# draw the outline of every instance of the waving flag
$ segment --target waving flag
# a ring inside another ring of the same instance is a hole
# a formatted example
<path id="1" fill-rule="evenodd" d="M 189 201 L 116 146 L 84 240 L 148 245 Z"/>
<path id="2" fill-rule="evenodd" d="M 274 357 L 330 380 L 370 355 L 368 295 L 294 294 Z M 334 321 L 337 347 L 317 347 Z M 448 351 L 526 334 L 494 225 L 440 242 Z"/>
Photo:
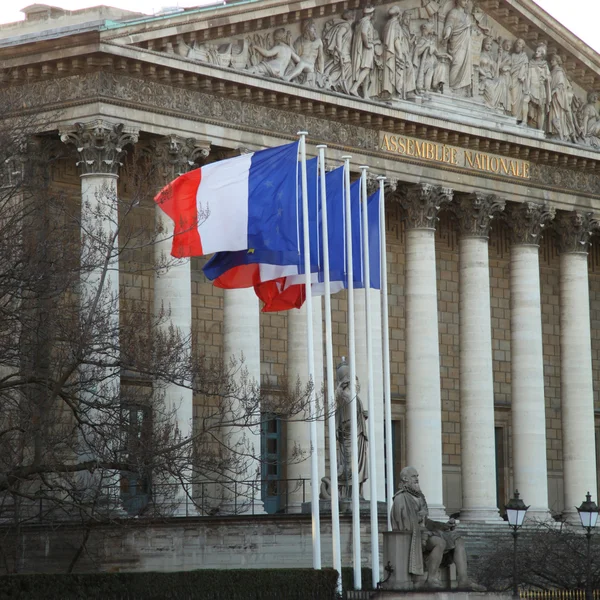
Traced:
<path id="1" fill-rule="evenodd" d="M 155 201 L 174 222 L 174 233 L 172 251 L 174 257 L 199 256 L 216 252 L 227 251 L 255 250 L 278 252 L 297 252 L 299 237 L 297 202 L 298 142 L 286 145 L 243 155 L 213 163 L 180 176 L 167 186 L 155 197 Z"/>
<path id="2" fill-rule="evenodd" d="M 231 289 L 252 287 L 264 282 L 304 272 L 304 256 L 303 251 L 296 248 L 291 252 L 277 252 L 252 248 L 248 250 L 235 252 L 218 252 L 211 258 L 203 268 L 204 275 L 217 287 Z M 319 231 L 317 227 L 318 203 L 317 158 L 307 161 L 308 195 L 312 270 L 317 271 L 319 267 L 319 255 L 318 251 L 319 243 Z M 301 207 L 298 206 L 298 217 L 299 223 L 298 230 L 301 241 L 303 233 Z M 294 195 L 293 201 L 300 197 L 300 182 L 298 182 L 298 196 Z"/>

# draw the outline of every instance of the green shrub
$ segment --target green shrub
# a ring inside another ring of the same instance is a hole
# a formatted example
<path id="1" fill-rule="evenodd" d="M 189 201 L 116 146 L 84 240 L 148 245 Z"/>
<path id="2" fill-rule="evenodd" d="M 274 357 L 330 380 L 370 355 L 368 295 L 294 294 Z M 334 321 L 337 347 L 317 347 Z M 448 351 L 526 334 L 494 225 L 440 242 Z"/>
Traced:
<path id="1" fill-rule="evenodd" d="M 275 569 L 249 570 L 203 570 L 169 573 L 158 572 L 134 573 L 62 574 L 12 575 L 0 576 L 0 600 L 168 600 L 335 600 L 337 573 L 331 569 L 317 571 L 310 569 Z"/>
<path id="2" fill-rule="evenodd" d="M 354 590 L 354 569 L 351 567 L 342 567 L 342 583 L 344 591 L 350 590 Z M 362 583 L 362 590 L 372 590 L 372 569 L 369 567 L 362 567 L 361 571 Z"/>

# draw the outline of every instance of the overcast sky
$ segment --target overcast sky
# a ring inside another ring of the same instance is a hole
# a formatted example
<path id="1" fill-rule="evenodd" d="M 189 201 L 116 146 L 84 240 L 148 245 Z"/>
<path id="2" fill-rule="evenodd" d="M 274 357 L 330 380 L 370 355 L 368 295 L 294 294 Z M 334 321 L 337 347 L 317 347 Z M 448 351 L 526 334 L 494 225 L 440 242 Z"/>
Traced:
<path id="1" fill-rule="evenodd" d="M 600 0 L 533 0 L 594 49 L 600 53 L 600 36 L 597 31 L 600 26 Z M 218 0 L 41 0 L 41 2 L 70 10 L 105 4 L 148 14 L 156 12 L 167 6 L 191 7 L 212 4 L 218 4 Z M 19 9 L 34 3 L 35 0 L 30 1 L 0 0 L 0 23 L 4 23 L 18 20 L 24 17 Z"/>

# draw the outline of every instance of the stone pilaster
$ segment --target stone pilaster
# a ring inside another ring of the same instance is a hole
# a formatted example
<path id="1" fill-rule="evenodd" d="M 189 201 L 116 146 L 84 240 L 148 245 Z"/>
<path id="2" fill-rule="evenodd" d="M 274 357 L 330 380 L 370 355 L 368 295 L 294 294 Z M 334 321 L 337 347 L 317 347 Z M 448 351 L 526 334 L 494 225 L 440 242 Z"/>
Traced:
<path id="1" fill-rule="evenodd" d="M 462 487 L 463 501 L 460 520 L 481 522 L 499 519 L 497 507 L 494 414 L 493 364 L 492 350 L 488 237 L 492 219 L 498 213 L 504 210 L 505 202 L 494 195 L 475 193 L 456 196 L 453 208 L 459 224 L 460 286 L 460 389 Z"/>
<path id="2" fill-rule="evenodd" d="M 563 442 L 563 460 L 565 515 L 569 521 L 580 523 L 576 507 L 582 502 L 587 492 L 596 489 L 594 406 L 591 344 L 589 286 L 588 275 L 588 249 L 593 232 L 598 229 L 598 222 L 592 214 L 574 211 L 570 213 L 561 213 L 557 219 L 557 229 L 559 234 L 560 262 L 560 307 L 561 399 Z"/>
<path id="3" fill-rule="evenodd" d="M 513 468 L 514 488 L 519 490 L 524 501 L 531 506 L 528 516 L 544 519 L 549 517 L 546 447 L 546 431 L 543 356 L 539 261 L 539 244 L 544 226 L 554 218 L 555 210 L 545 204 L 526 202 L 522 204 L 511 205 L 508 217 L 512 238 L 510 257 L 511 329 L 511 367 Z"/>
<path id="4" fill-rule="evenodd" d="M 441 402 L 436 270 L 435 251 L 435 229 L 440 208 L 451 201 L 453 194 L 451 190 L 427 184 L 399 185 L 395 195 L 402 207 L 406 224 L 406 392 L 407 464 L 416 467 L 426 489 L 432 518 L 444 518 L 442 462 Z"/>
<path id="5" fill-rule="evenodd" d="M 175 259 L 170 256 L 173 231 L 173 223 L 164 213 L 160 207 L 155 206 L 154 275 L 154 313 L 167 336 L 171 330 L 180 335 L 182 340 L 188 340 L 187 356 L 191 356 L 192 306 L 191 271 L 189 258 Z M 161 185 L 166 184 L 191 169 L 208 156 L 211 144 L 189 138 L 185 139 L 172 135 L 151 141 L 147 152 L 153 163 L 160 169 Z M 181 440 L 189 439 L 192 434 L 193 410 L 193 393 L 190 380 L 183 387 L 172 382 L 154 381 L 155 390 L 164 397 L 165 406 L 168 413 L 174 415 L 174 426 L 178 435 Z M 168 486 L 176 486 L 176 491 L 164 494 L 173 505 L 172 514 L 180 516 L 187 516 L 190 504 L 186 496 L 191 487 L 175 480 L 168 482 Z M 191 481 L 191 470 L 185 478 Z M 155 494 L 161 493 L 155 489 Z"/>
<path id="6" fill-rule="evenodd" d="M 119 278 L 119 217 L 117 189 L 118 172 L 128 145 L 136 144 L 138 137 L 138 132 L 123 125 L 98 120 L 86 123 L 76 123 L 72 128 L 61 131 L 61 141 L 75 147 L 81 180 L 81 257 L 79 298 L 80 318 L 84 326 L 89 326 L 92 345 L 88 350 L 81 369 L 86 372 L 86 362 L 94 371 L 93 381 L 98 382 L 87 393 L 92 407 L 100 394 L 102 402 L 117 407 L 120 400 L 120 379 L 119 368 L 106 366 L 103 373 L 98 372 L 103 362 L 118 364 L 120 357 L 119 322 L 120 289 Z M 91 457 L 86 441 L 82 439 L 80 458 Z M 119 474 L 115 474 L 110 484 L 117 485 Z M 96 339 L 101 340 L 102 346 L 96 349 Z"/>

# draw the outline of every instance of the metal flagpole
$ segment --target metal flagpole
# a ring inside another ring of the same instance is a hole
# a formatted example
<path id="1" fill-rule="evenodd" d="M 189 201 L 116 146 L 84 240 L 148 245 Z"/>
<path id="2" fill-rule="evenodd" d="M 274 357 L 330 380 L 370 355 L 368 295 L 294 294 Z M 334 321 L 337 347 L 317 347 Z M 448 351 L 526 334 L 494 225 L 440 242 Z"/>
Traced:
<path id="1" fill-rule="evenodd" d="M 321 569 L 321 551 L 320 528 L 319 499 L 318 453 L 316 392 L 314 388 L 315 380 L 314 351 L 312 316 L 311 267 L 309 224 L 306 155 L 306 138 L 307 132 L 299 132 L 300 140 L 301 169 L 303 224 L 304 263 L 305 275 L 305 300 L 307 323 L 307 347 L 308 371 L 311 388 L 309 403 L 310 437 L 311 445 L 311 502 L 312 524 L 313 558 L 313 569 Z"/>
<path id="2" fill-rule="evenodd" d="M 386 477 L 387 529 L 391 532 L 391 513 L 394 491 L 394 482 L 392 436 L 391 401 L 390 363 L 389 356 L 389 327 L 387 273 L 387 258 L 385 216 L 385 195 L 384 190 L 385 176 L 379 176 L 379 216 L 380 240 L 381 296 L 382 335 L 383 353 L 384 397 L 384 409 L 386 469 Z"/>
<path id="3" fill-rule="evenodd" d="M 360 534 L 360 505 L 358 475 L 358 439 L 356 389 L 356 377 L 354 303 L 352 232 L 352 220 L 350 190 L 350 156 L 344 156 L 345 179 L 346 233 L 347 277 L 347 297 L 348 311 L 347 315 L 348 331 L 348 341 L 350 384 L 350 399 L 351 449 L 352 527 L 354 584 L 355 590 L 362 590 Z"/>
<path id="4" fill-rule="evenodd" d="M 333 361 L 333 350 L 332 341 L 333 337 L 331 313 L 331 298 L 329 260 L 328 222 L 326 188 L 325 155 L 326 145 L 320 145 L 316 147 L 319 153 L 322 226 L 323 262 L 325 297 L 326 353 L 327 391 L 329 450 L 331 493 L 332 535 L 333 567 L 338 573 L 338 593 L 342 594 L 340 525 L 339 516 L 339 499 L 337 465 L 335 402 L 334 366 Z"/>
<path id="5" fill-rule="evenodd" d="M 367 201 L 367 166 L 361 166 L 361 192 L 363 243 L 363 273 L 365 297 L 367 346 L 368 408 L 369 417 L 367 421 L 369 444 L 369 478 L 370 500 L 371 550 L 372 580 L 373 589 L 377 589 L 377 584 L 379 580 L 379 544 L 376 463 L 375 430 L 375 408 L 373 382 L 373 366 L 372 313 L 370 293 L 370 272 L 369 235 Z"/>

